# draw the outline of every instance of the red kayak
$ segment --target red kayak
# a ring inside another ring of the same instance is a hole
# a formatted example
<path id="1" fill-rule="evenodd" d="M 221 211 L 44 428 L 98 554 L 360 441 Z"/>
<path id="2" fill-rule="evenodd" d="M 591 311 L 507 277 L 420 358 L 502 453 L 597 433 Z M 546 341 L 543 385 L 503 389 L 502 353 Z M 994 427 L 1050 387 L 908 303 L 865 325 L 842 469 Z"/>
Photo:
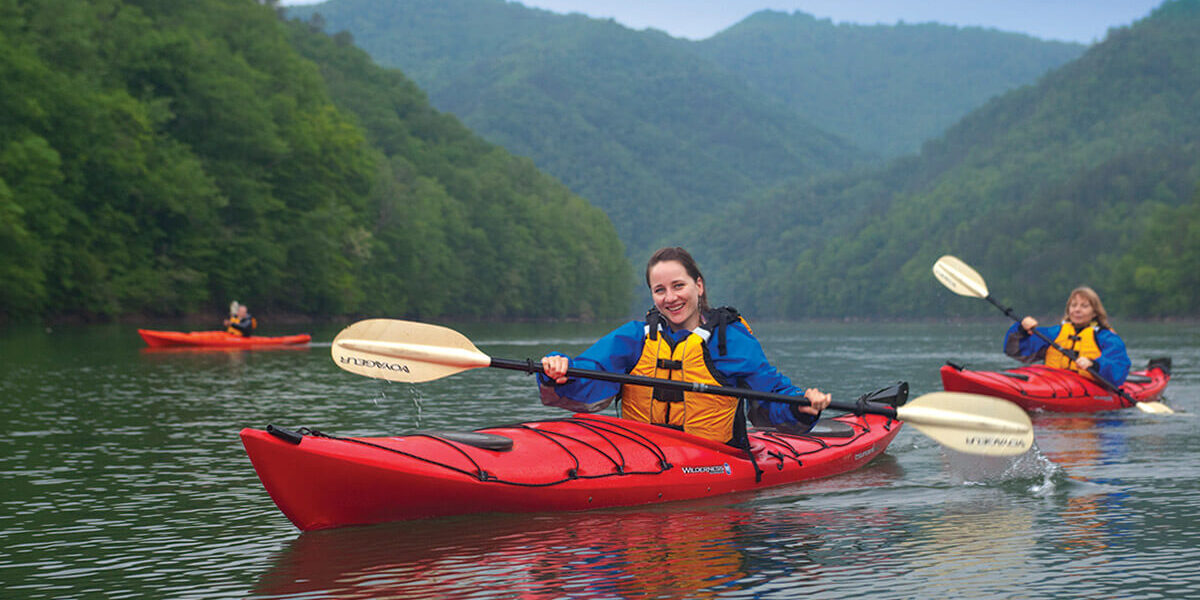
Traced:
<path id="1" fill-rule="evenodd" d="M 195 347 L 247 347 L 304 344 L 311 342 L 311 336 L 306 334 L 272 337 L 253 336 L 247 337 L 220 331 L 177 332 L 173 331 L 159 331 L 138 329 L 138 332 L 148 345 L 155 348 L 180 346 Z"/>
<path id="2" fill-rule="evenodd" d="M 940 369 L 944 390 L 980 394 L 1011 400 L 1028 411 L 1079 412 L 1094 412 L 1123 409 L 1132 406 L 1129 402 L 1091 379 L 1067 370 L 1038 365 L 1034 365 L 998 371 L 973 371 L 952 363 L 948 363 Z M 1154 401 L 1160 398 L 1170 379 L 1170 358 L 1152 359 L 1145 370 L 1131 372 L 1121 389 L 1138 401 Z"/>
<path id="3" fill-rule="evenodd" d="M 380 438 L 342 438 L 304 429 L 296 432 L 268 426 L 267 430 L 243 429 L 240 436 L 257 474 L 282 512 L 301 530 L 307 530 L 474 513 L 519 513 L 584 510 L 678 501 L 756 490 L 841 474 L 861 467 L 883 452 L 901 428 L 901 422 L 877 415 L 847 416 L 821 420 L 810 434 L 792 435 L 769 431 L 751 431 L 752 462 L 748 452 L 671 429 L 598 414 L 577 414 L 569 418 L 524 423 L 464 433 L 430 433 Z"/>

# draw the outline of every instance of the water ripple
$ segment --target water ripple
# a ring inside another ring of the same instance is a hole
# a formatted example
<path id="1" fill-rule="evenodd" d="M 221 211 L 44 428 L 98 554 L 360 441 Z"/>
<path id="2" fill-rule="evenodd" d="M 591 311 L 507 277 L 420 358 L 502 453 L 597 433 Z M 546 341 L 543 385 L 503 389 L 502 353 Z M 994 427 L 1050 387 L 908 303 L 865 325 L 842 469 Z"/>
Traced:
<path id="1" fill-rule="evenodd" d="M 659 507 L 554 515 L 483 515 L 299 534 L 263 490 L 236 437 L 242 426 L 310 426 L 345 435 L 395 434 L 426 429 L 468 429 L 551 416 L 537 401 L 529 375 L 483 369 L 418 386 L 363 379 L 336 369 L 324 340 L 310 348 L 262 352 L 145 352 L 130 327 L 105 327 L 7 333 L 0 344 L 0 414 L 7 426 L 0 434 L 0 563 L 9 596 L 28 598 L 88 597 L 255 598 L 572 598 L 1047 597 L 1195 597 L 1200 595 L 1200 530 L 1193 524 L 1200 500 L 1196 439 L 1200 421 L 1127 411 L 1104 415 L 1034 415 L 1037 450 L 1016 459 L 985 460 L 954 454 L 909 427 L 901 431 L 885 455 L 853 474 L 750 494 Z M 1000 322 L 932 328 L 927 324 L 755 324 L 773 361 L 798 383 L 820 386 L 845 399 L 903 378 L 917 395 L 941 389 L 936 370 L 945 359 L 964 360 L 982 369 L 1009 365 L 995 350 Z M 1200 327 L 1123 325 L 1137 363 L 1159 354 L 1176 358 L 1168 401 L 1181 412 L 1200 413 Z M 608 326 L 464 325 L 483 351 L 499 356 L 536 357 L 553 348 L 577 353 Z M 313 332 L 319 340 L 333 339 L 332 329 Z"/>

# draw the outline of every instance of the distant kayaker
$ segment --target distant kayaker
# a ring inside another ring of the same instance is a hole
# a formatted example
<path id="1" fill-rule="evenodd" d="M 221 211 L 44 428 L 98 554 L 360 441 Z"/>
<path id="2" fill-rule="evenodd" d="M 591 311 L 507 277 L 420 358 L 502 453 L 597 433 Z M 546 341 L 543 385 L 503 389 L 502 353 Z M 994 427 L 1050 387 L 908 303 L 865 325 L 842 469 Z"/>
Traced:
<path id="1" fill-rule="evenodd" d="M 620 398 L 622 418 L 672 426 L 701 437 L 743 448 L 747 446 L 745 412 L 741 398 L 621 384 L 587 379 L 570 379 L 564 374 L 571 367 L 728 386 L 805 397 L 812 406 L 750 400 L 750 420 L 757 426 L 771 426 L 791 432 L 807 432 L 832 398 L 814 387 L 802 391 L 770 364 L 745 320 L 732 307 L 709 308 L 703 278 L 692 256 L 681 247 L 660 248 L 648 261 L 645 278 L 655 304 L 643 321 L 631 321 L 606 335 L 574 359 L 555 352 L 541 359 L 545 373 L 538 376 L 543 404 L 592 413 L 603 409 L 615 398 Z"/>
<path id="2" fill-rule="evenodd" d="M 1097 293 L 1089 287 L 1082 286 L 1073 290 L 1069 295 L 1061 325 L 1051 327 L 1038 327 L 1038 320 L 1026 315 L 1019 323 L 1014 323 L 1005 335 L 1004 350 L 1006 354 L 1027 363 L 1044 359 L 1047 366 L 1075 371 L 1091 377 L 1087 370 L 1094 365 L 1101 376 L 1118 387 L 1124 383 L 1129 372 L 1131 363 L 1124 342 L 1110 325 L 1107 313 Z M 1039 337 L 1031 335 L 1035 327 L 1065 350 L 1071 350 L 1079 355 L 1074 362 Z"/>
<path id="3" fill-rule="evenodd" d="M 245 305 L 239 305 L 236 304 L 235 313 L 223 321 L 227 329 L 227 332 L 233 334 L 245 337 L 250 337 L 257 326 L 256 319 L 249 314 L 248 309 Z"/>

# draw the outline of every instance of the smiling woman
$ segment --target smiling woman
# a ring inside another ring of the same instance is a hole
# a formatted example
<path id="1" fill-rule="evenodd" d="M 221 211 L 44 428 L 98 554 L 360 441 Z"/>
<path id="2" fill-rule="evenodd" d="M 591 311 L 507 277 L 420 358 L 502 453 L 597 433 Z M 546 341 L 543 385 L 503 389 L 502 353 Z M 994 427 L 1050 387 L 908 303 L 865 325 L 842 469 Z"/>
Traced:
<path id="1" fill-rule="evenodd" d="M 704 279 L 693 257 L 684 248 L 670 247 L 656 251 L 646 265 L 646 279 L 654 304 L 642 321 L 631 321 L 606 335 L 575 359 L 554 352 L 542 359 L 544 374 L 538 376 L 543 403 L 575 410 L 598 411 L 619 397 L 622 417 L 635 421 L 668 425 L 702 437 L 740 447 L 747 446 L 745 416 L 747 408 L 755 425 L 774 427 L 798 434 L 809 430 L 832 398 L 816 388 L 800 389 L 770 364 L 746 321 L 732 307 L 709 308 Z M 597 380 L 567 378 L 572 367 L 723 386 L 733 385 L 766 392 L 805 397 L 809 406 L 752 400 L 694 392 L 684 392 Z"/>

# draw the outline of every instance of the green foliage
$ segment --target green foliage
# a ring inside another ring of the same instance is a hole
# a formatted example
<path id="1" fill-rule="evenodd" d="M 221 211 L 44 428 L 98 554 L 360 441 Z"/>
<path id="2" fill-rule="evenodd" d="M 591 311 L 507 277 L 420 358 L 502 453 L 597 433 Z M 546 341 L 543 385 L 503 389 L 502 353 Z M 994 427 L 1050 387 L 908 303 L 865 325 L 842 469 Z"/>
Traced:
<path id="1" fill-rule="evenodd" d="M 135 313 L 179 314 L 212 309 L 235 297 L 262 312 L 281 310 L 329 315 L 369 311 L 386 314 L 543 316 L 608 315 L 624 310 L 627 270 L 614 230 L 603 214 L 521 160 L 481 141 L 451 117 L 437 114 L 404 76 L 375 66 L 342 35 L 335 39 L 280 21 L 274 8 L 240 0 L 0 1 L 0 195 L 0 316 L 73 314 L 96 318 Z M 561 285 L 537 286 L 529 257 L 544 259 L 538 269 L 565 269 Z M 344 70 L 318 67 L 321 60 L 337 58 Z"/>
<path id="2" fill-rule="evenodd" d="M 499 0 L 339 0 L 315 6 L 290 7 L 287 14 L 319 21 L 329 31 L 346 30 L 381 63 L 401 68 L 427 91 L 436 107 L 456 115 L 476 132 L 516 154 L 529 157 L 539 167 L 606 211 L 633 255 L 641 258 L 688 220 L 678 216 L 716 211 L 756 191 L 763 191 L 793 177 L 847 167 L 870 157 L 838 136 L 815 127 L 779 101 L 750 88 L 738 78 L 697 55 L 687 43 L 655 32 L 635 32 L 609 21 L 558 15 Z"/>
<path id="3" fill-rule="evenodd" d="M 736 282 L 741 304 L 777 316 L 805 316 L 989 314 L 990 306 L 964 301 L 943 289 L 929 273 L 933 262 L 943 254 L 955 254 L 981 270 L 995 295 L 1025 311 L 1056 310 L 1071 287 L 1085 283 L 1097 289 L 1114 315 L 1139 316 L 1197 315 L 1196 195 L 1200 189 L 1200 14 L 1197 0 L 1173 0 L 1133 27 L 1113 31 L 1080 59 L 1044 77 L 1037 86 L 1017 90 L 992 101 L 925 146 L 919 157 L 898 160 L 885 169 L 784 188 L 735 214 L 719 215 L 692 235 L 715 240 L 714 258 L 733 256 L 715 266 L 714 276 Z M 736 218 L 751 218 L 757 226 L 752 236 L 722 224 Z M 770 284 L 744 284 L 745 273 L 777 276 Z M 734 250 L 741 243 L 753 248 L 752 260 Z M 752 263 L 768 256 L 762 268 Z"/>
<path id="4" fill-rule="evenodd" d="M 1152 203 L 1146 219 L 1145 234 L 1132 243 L 1131 250 L 1116 258 L 1111 273 L 1106 280 L 1108 289 L 1113 290 L 1114 305 L 1135 307 L 1144 314 L 1151 316 L 1195 315 L 1197 311 L 1197 300 L 1200 296 L 1200 185 L 1197 185 L 1190 202 L 1177 206 L 1156 202 Z"/>
<path id="5" fill-rule="evenodd" d="M 451 314 L 484 317 L 607 315 L 623 310 L 627 302 L 628 266 L 608 217 L 538 170 L 528 159 L 519 159 L 479 139 L 452 117 L 430 109 L 422 92 L 400 73 L 377 67 L 364 51 L 333 38 L 312 34 L 307 26 L 293 21 L 291 28 L 293 42 L 303 55 L 319 65 L 335 104 L 356 116 L 382 157 L 373 178 L 364 230 L 360 230 L 355 254 L 365 257 L 363 276 L 368 293 L 363 308 L 368 311 L 398 310 L 415 315 Z"/>
<path id="6" fill-rule="evenodd" d="M 1043 41 L 1024 35 L 977 28 L 960 28 L 935 24 L 862 25 L 834 23 L 799 12 L 792 14 L 763 10 L 711 38 L 695 43 L 695 52 L 741 76 L 752 86 L 787 104 L 792 110 L 869 150 L 889 158 L 918 151 L 923 141 L 935 137 L 993 96 L 1035 81 L 1042 74 L 1082 55 L 1085 45 Z"/>

